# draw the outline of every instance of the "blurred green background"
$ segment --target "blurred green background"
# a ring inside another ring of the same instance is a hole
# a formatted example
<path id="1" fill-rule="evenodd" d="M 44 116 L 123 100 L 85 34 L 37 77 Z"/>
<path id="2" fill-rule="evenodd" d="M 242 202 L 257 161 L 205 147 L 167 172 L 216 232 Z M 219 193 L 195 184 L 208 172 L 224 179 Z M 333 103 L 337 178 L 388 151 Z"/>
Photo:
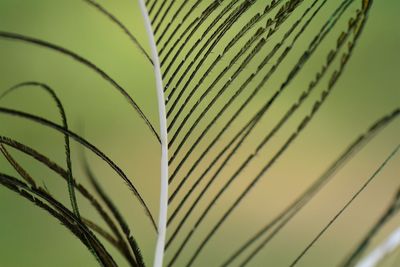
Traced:
<path id="1" fill-rule="evenodd" d="M 201 255 L 196 266 L 212 266 L 216 264 L 305 190 L 353 140 L 374 122 L 400 105 L 400 62 L 398 52 L 400 41 L 398 13 L 400 2 L 392 1 L 374 1 L 366 28 L 345 71 L 328 101 L 304 132 L 246 199 Z M 72 130 L 84 136 L 114 160 L 129 176 L 142 194 L 156 218 L 158 213 L 159 173 L 159 146 L 139 117 L 126 102 L 109 84 L 92 71 L 64 56 L 45 49 L 19 42 L 0 39 L 0 92 L 22 81 L 40 81 L 51 85 L 63 101 Z M 24 34 L 58 44 L 80 54 L 96 64 L 122 85 L 132 96 L 154 125 L 158 125 L 157 103 L 152 66 L 122 32 L 104 16 L 80 0 L 0 0 L 0 30 Z M 252 266 L 287 266 L 350 198 L 400 141 L 400 123 L 398 119 L 380 134 L 339 172 L 336 177 L 252 262 Z M 5 188 L 0 187 L 0 267 L 39 266 L 96 266 L 96 262 L 81 243 L 50 216 Z M 396 155 L 388 166 L 321 239 L 298 266 L 335 266 L 346 256 L 385 209 L 399 186 L 400 155 Z M 104 163 L 90 155 L 90 160 L 100 180 L 125 215 L 142 249 L 146 263 L 151 267 L 156 235 L 135 199 L 126 187 Z M 265 119 L 260 124 L 242 150 L 228 166 L 226 173 L 227 178 L 253 149 L 258 140 L 296 100 L 325 60 L 325 55 L 361 1 L 355 1 L 354 7 L 348 13 L 338 29 L 314 57 Z M 208 229 L 207 227 L 218 218 L 218 211 L 227 207 L 242 189 L 267 161 L 280 143 L 310 110 L 327 83 L 326 78 L 318 90 L 281 132 L 269 149 L 265 149 L 241 176 L 245 177 L 235 184 L 190 245 L 176 266 L 183 266 Z M 39 150 L 64 167 L 63 136 L 27 121 L 0 115 L 0 134 L 12 137 Z M 48 96 L 37 90 L 27 89 L 3 98 L 0 105 L 36 113 L 59 123 L 58 110 Z M 142 19 L 136 1 L 98 1 L 120 19 L 149 51 Z M 13 154 L 30 173 L 68 206 L 67 185 L 43 167 L 30 159 L 11 150 Z M 303 36 L 290 59 L 275 75 L 268 88 L 276 89 L 288 74 L 289 68 L 295 61 L 320 25 L 340 2 L 335 0 L 330 3 Z M 72 144 L 74 174 L 81 183 L 88 185 L 80 166 L 80 146 Z M 237 122 L 244 122 L 263 102 L 267 92 L 258 97 Z M 373 241 L 377 245 L 400 221 L 397 215 Z M 96 221 L 97 215 L 88 203 L 78 198 L 82 213 Z M 16 175 L 2 156 L 0 162 L 1 172 Z M 250 19 L 252 12 L 266 5 L 261 1 L 243 16 L 243 20 Z M 256 60 L 244 71 L 248 75 L 257 68 Z M 228 93 L 216 104 L 219 108 L 227 101 Z M 190 138 L 189 144 L 200 134 L 202 125 Z M 390 267 L 396 260 L 394 255 L 385 264 Z M 228 33 L 222 43 L 226 44 L 234 33 Z M 121 266 L 127 265 L 120 257 L 115 256 Z M 289 29 L 290 19 L 281 29 Z M 235 86 L 245 80 L 241 77 Z M 233 135 L 233 129 L 225 138 Z M 173 255 L 169 251 L 167 260 Z M 207 160 L 201 167 L 207 167 Z M 190 231 L 188 226 L 183 233 Z"/>

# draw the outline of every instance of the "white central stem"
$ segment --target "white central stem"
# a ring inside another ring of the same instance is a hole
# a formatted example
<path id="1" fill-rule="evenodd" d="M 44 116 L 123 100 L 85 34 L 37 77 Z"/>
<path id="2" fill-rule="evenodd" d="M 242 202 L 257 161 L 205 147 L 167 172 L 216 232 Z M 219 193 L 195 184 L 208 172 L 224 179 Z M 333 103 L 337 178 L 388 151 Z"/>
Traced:
<path id="1" fill-rule="evenodd" d="M 156 86 L 158 99 L 160 131 L 161 149 L 161 173 L 160 206 L 159 210 L 158 233 L 154 263 L 153 267 L 162 267 L 163 263 L 166 234 L 167 222 L 168 198 L 168 143 L 166 110 L 163 84 L 159 58 L 151 23 L 144 0 L 139 0 L 141 12 L 144 19 L 146 29 L 151 49 L 153 63 L 156 82 Z"/>
<path id="2" fill-rule="evenodd" d="M 400 247 L 400 227 L 399 227 L 391 234 L 387 240 L 386 240 L 369 254 L 369 255 L 356 265 L 356 267 L 373 267 L 378 266 L 379 263 L 389 254 L 395 250 Z"/>

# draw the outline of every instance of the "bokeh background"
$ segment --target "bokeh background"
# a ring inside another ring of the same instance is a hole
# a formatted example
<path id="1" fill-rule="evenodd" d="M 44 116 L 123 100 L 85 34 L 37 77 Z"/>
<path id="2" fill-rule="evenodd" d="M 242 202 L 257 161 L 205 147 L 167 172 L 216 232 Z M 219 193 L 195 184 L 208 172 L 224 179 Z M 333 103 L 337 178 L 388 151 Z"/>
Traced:
<path id="1" fill-rule="evenodd" d="M 345 71 L 329 99 L 301 136 L 260 182 L 203 252 L 196 266 L 212 266 L 234 249 L 304 191 L 340 154 L 358 136 L 378 119 L 400 106 L 400 71 L 398 17 L 399 1 L 375 1 L 365 30 Z M 113 159 L 129 176 L 142 194 L 156 218 L 158 213 L 159 173 L 159 146 L 139 117 L 119 94 L 94 72 L 64 56 L 45 49 L 19 42 L 0 39 L 0 92 L 22 81 L 40 81 L 51 85 L 63 101 L 72 130 L 84 136 Z M 141 53 L 117 27 L 92 7 L 79 0 L 0 0 L 0 31 L 19 33 L 56 43 L 76 52 L 95 63 L 123 86 L 131 94 L 154 125 L 158 125 L 156 92 L 152 67 Z M 383 161 L 400 141 L 400 123 L 397 119 L 354 157 L 316 197 L 274 239 L 252 262 L 252 266 L 287 266 L 350 198 Z M 0 186 L 0 267 L 39 266 L 96 266 L 96 262 L 83 245 L 56 221 L 44 212 L 8 190 Z M 336 266 L 355 246 L 388 205 L 400 185 L 400 154 L 396 156 L 381 173 L 300 262 L 298 266 Z M 105 164 L 87 152 L 90 161 L 101 182 L 124 213 L 142 249 L 146 263 L 151 266 L 156 235 L 132 194 Z M 320 88 L 273 141 L 245 171 L 201 228 L 176 266 L 183 266 L 212 223 L 259 170 L 312 107 L 327 83 L 326 78 Z M 222 176 L 227 178 L 253 149 L 260 137 L 273 127 L 279 117 L 298 97 L 325 59 L 330 43 L 335 41 L 342 28 L 337 30 L 299 75 L 268 116 L 263 120 Z M 63 136 L 53 131 L 27 121 L 0 115 L 0 135 L 10 136 L 39 150 L 64 166 Z M 57 109 L 48 96 L 39 90 L 27 89 L 3 98 L 0 105 L 31 112 L 59 122 Z M 149 51 L 142 18 L 136 2 L 128 0 L 98 1 L 122 21 Z M 24 167 L 56 196 L 68 205 L 67 185 L 52 173 L 30 159 L 11 150 Z M 288 74 L 289 69 L 324 20 L 339 1 L 330 2 L 294 50 L 290 60 L 275 75 L 268 88 L 276 89 Z M 74 174 L 81 183 L 89 185 L 81 170 L 80 159 L 81 147 L 72 143 Z M 238 122 L 244 122 L 272 91 L 265 90 L 244 113 Z M 373 245 L 377 244 L 400 223 L 398 215 L 375 237 Z M 78 198 L 82 213 L 96 220 L 96 214 L 88 203 Z M 15 174 L 4 158 L 0 157 L 0 172 Z M 384 264 L 388 266 L 400 266 L 399 256 L 393 255 Z M 221 184 L 217 184 L 204 199 L 209 201 Z M 201 131 L 201 125 L 191 138 L 195 140 Z M 255 70 L 258 64 L 252 63 L 246 71 Z M 359 6 L 358 0 L 346 18 Z M 126 264 L 121 258 L 115 256 L 121 266 Z M 229 94 L 216 104 L 222 106 Z M 190 228 L 186 227 L 181 234 L 187 233 Z M 199 211 L 205 208 L 204 203 L 199 206 Z M 232 136 L 234 128 L 225 138 Z M 201 168 L 208 167 L 206 160 Z M 243 17 L 250 18 L 251 11 Z M 227 34 L 226 41 L 234 35 Z M 281 28 L 288 28 L 290 21 Z M 261 2 L 254 10 L 263 6 Z"/>

